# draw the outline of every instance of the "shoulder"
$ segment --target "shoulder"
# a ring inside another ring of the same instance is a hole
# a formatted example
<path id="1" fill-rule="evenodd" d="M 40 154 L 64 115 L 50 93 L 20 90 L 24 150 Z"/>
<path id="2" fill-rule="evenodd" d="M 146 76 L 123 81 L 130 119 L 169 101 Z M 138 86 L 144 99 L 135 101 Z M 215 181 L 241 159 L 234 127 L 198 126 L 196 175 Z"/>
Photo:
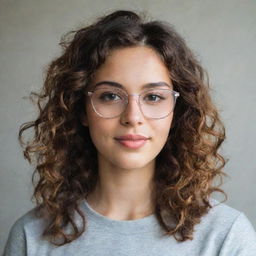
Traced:
<path id="1" fill-rule="evenodd" d="M 215 236 L 219 236 L 220 240 L 224 239 L 228 231 L 231 227 L 233 224 L 242 213 L 242 212 L 239 211 L 231 207 L 224 203 L 222 203 L 210 197 L 209 202 L 211 206 L 211 207 L 208 212 L 208 213 L 203 216 L 202 217 L 200 223 L 195 227 L 198 233 L 204 237 L 205 236 L 210 236 L 208 235 Z"/>
<path id="2" fill-rule="evenodd" d="M 220 223 L 218 224 L 232 225 L 233 222 L 243 213 L 240 211 L 231 207 L 225 203 L 223 203 L 215 199 L 211 198 L 209 201 L 212 207 L 209 211 L 207 217 L 207 221 L 214 222 L 215 224 Z"/>
<path id="3" fill-rule="evenodd" d="M 246 215 L 242 212 L 227 205 L 227 204 L 219 202 L 219 201 L 212 198 L 211 197 L 210 202 L 210 203 L 212 207 L 209 211 L 207 215 L 202 218 L 202 221 L 206 223 L 211 224 L 217 227 L 221 227 L 226 229 L 230 229 L 234 227 L 235 224 L 235 226 L 239 226 L 250 229 L 250 230 L 255 232 L 251 224 Z"/>
<path id="4" fill-rule="evenodd" d="M 28 236 L 34 237 L 39 236 L 40 236 L 43 230 L 44 222 L 42 219 L 40 219 L 35 215 L 36 211 L 36 207 L 27 212 L 16 220 L 10 229 L 4 251 L 4 255 L 26 255 L 26 245 Z"/>
<path id="5" fill-rule="evenodd" d="M 220 255 L 256 255 L 256 233 L 251 223 L 247 217 L 244 213 L 214 199 L 210 199 L 210 203 L 212 207 L 209 211 L 209 213 L 202 218 L 202 223 L 199 225 L 203 230 L 204 235 L 209 235 L 219 242 L 221 246 Z"/>
<path id="6" fill-rule="evenodd" d="M 17 219 L 12 226 L 10 232 L 14 232 L 13 231 L 21 233 L 26 231 L 24 230 L 29 230 L 36 229 L 38 232 L 38 229 L 42 228 L 44 221 L 36 216 L 36 207 L 35 207 L 24 214 Z"/>

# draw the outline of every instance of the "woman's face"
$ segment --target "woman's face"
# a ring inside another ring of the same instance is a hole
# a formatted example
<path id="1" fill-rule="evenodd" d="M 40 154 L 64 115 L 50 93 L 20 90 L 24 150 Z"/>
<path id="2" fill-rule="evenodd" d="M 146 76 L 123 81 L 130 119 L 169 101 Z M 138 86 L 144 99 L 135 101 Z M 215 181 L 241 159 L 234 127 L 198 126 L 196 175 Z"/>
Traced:
<path id="1" fill-rule="evenodd" d="M 111 119 L 107 119 L 100 116 L 93 110 L 89 97 L 86 104 L 86 112 L 87 116 L 83 118 L 83 124 L 89 127 L 91 138 L 98 152 L 98 156 L 99 166 L 104 166 L 108 165 L 110 168 L 135 169 L 147 167 L 155 163 L 155 159 L 165 144 L 171 125 L 173 113 L 162 119 L 148 119 L 142 114 L 138 105 L 134 97 L 130 97 L 125 111 L 119 116 Z M 151 48 L 142 46 L 136 47 L 129 47 L 121 49 L 117 49 L 113 50 L 104 63 L 96 72 L 92 80 L 90 87 L 102 81 L 109 81 L 118 83 L 122 85 L 128 94 L 139 93 L 146 90 L 141 88 L 148 83 L 164 82 L 168 85 L 159 88 L 168 89 L 172 89 L 172 84 L 170 79 L 168 70 L 158 55 Z M 132 148 L 125 146 L 114 138 L 128 134 L 142 135 L 149 138 L 144 145 L 138 148 Z"/>

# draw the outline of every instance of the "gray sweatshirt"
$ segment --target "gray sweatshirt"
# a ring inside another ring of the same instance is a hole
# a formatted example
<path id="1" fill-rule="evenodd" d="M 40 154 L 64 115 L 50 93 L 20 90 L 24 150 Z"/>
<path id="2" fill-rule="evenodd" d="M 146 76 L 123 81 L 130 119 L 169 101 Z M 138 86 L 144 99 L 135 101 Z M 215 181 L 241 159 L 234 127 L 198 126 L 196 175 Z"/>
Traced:
<path id="1" fill-rule="evenodd" d="M 87 218 L 87 230 L 77 239 L 70 243 L 60 247 L 55 246 L 40 237 L 44 227 L 44 220 L 34 217 L 34 209 L 31 210 L 17 220 L 11 228 L 4 252 L 4 256 L 75 256 L 163 256 L 225 256 L 256 256 L 256 234 L 251 224 L 245 215 L 241 212 L 230 207 L 225 204 L 220 204 L 212 208 L 207 215 L 202 218 L 200 223 L 195 226 L 194 239 L 183 242 L 177 242 L 173 237 L 163 236 L 163 232 L 156 219 L 155 215 L 150 215 L 140 219 L 132 220 L 113 220 L 102 215 L 97 212 L 85 201 L 80 205 Z M 211 203 L 215 205 L 219 202 L 211 198 Z M 75 223 L 79 224 L 78 216 Z M 67 227 L 67 231 L 71 227 Z"/>

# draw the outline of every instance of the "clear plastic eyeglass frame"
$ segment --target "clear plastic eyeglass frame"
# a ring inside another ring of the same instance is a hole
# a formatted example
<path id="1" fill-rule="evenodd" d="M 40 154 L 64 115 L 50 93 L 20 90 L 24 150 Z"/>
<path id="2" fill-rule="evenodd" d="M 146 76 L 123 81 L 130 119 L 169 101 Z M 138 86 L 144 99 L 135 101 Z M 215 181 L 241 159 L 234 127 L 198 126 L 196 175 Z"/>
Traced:
<path id="1" fill-rule="evenodd" d="M 180 96 L 180 93 L 176 91 L 169 89 L 160 89 L 162 90 L 166 90 L 171 91 L 174 97 L 174 102 L 172 110 L 166 115 L 162 117 L 158 118 L 146 117 L 142 110 L 140 102 L 140 96 L 146 92 L 154 90 L 155 89 L 149 89 L 140 93 L 129 94 L 125 91 L 124 90 L 115 88 L 114 91 L 118 91 L 126 95 L 125 106 L 124 110 L 118 115 L 111 117 L 106 117 L 100 114 L 96 109 L 93 103 L 92 96 L 95 91 L 97 91 L 97 89 L 90 91 L 85 92 L 86 96 L 89 96 L 93 108 L 96 114 L 97 114 L 103 118 L 110 119 L 115 118 L 121 115 L 125 111 L 127 106 L 129 102 L 129 96 L 132 96 L 136 98 L 136 101 L 139 106 L 140 110 L 144 117 L 148 118 L 149 119 L 162 119 L 169 115 L 169 114 L 173 112 L 174 108 L 175 107 L 177 98 Z"/>

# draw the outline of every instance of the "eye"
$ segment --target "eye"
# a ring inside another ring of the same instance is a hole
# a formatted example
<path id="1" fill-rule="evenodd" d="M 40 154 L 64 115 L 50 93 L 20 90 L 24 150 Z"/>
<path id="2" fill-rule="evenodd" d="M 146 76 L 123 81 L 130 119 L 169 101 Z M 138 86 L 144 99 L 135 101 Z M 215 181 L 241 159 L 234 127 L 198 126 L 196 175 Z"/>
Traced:
<path id="1" fill-rule="evenodd" d="M 147 94 L 144 98 L 145 100 L 145 98 L 152 102 L 157 102 L 165 99 L 163 96 L 155 94 Z"/>
<path id="2" fill-rule="evenodd" d="M 119 99 L 117 98 L 121 99 L 119 95 L 118 95 L 113 92 L 103 92 L 99 97 L 100 100 L 103 101 L 115 101 Z"/>

